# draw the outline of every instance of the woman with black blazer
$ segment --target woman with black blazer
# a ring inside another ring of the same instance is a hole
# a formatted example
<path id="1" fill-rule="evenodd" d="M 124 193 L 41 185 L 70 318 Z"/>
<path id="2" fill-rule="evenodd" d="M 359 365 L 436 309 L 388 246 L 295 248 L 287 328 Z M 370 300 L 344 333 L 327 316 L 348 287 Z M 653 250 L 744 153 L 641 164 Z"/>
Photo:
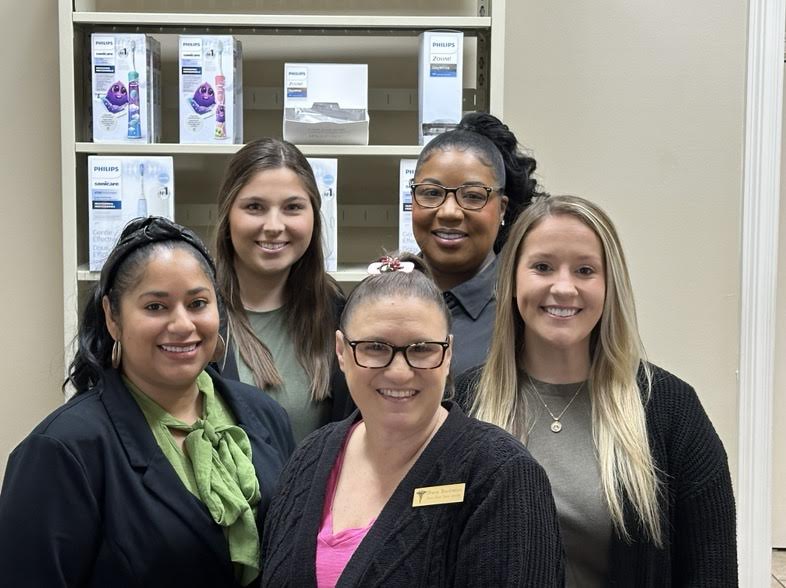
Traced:
<path id="1" fill-rule="evenodd" d="M 75 385 L 76 395 L 41 422 L 10 456 L 0 498 L 0 575 L 3 585 L 60 587 L 181 586 L 248 586 L 260 576 L 260 530 L 278 475 L 294 445 L 287 415 L 273 400 L 253 387 L 225 380 L 206 367 L 219 350 L 219 307 L 213 262 L 196 234 L 167 220 L 155 217 L 131 221 L 104 265 L 99 283 L 84 313 L 78 336 L 78 348 L 66 382 Z"/>

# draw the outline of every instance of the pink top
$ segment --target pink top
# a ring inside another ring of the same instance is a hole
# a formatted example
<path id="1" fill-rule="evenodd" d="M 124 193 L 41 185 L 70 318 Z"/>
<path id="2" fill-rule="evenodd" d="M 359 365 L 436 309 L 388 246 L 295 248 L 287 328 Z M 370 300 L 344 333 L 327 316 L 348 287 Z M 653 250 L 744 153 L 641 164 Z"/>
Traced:
<path id="1" fill-rule="evenodd" d="M 316 576 L 318 588 L 334 588 L 346 565 L 376 519 L 372 519 L 366 527 L 345 529 L 335 534 L 333 532 L 332 509 L 337 484 L 343 463 L 347 442 L 360 420 L 349 431 L 328 479 L 326 487 L 326 493 L 322 516 L 322 523 L 317 537 L 316 558 Z"/>

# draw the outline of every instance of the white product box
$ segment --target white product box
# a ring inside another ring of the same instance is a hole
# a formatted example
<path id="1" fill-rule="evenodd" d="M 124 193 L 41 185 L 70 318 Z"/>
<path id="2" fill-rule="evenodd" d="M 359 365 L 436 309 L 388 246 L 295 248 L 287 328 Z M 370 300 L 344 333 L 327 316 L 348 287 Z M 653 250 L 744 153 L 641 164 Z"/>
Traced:
<path id="1" fill-rule="evenodd" d="M 148 143 L 160 140 L 160 62 L 160 42 L 145 34 L 116 34 L 94 33 L 91 38 L 93 142 L 139 142 Z"/>
<path id="2" fill-rule="evenodd" d="M 114 246 L 124 226 L 134 218 L 152 215 L 161 216 L 174 220 L 174 195 L 173 158 L 168 156 L 152 157 L 110 156 L 88 156 L 89 220 L 89 271 L 100 271 L 106 258 Z"/>
<path id="3" fill-rule="evenodd" d="M 242 45 L 232 35 L 180 35 L 179 40 L 179 130 L 180 143 L 243 143 L 242 57 Z"/>
<path id="4" fill-rule="evenodd" d="M 321 198 L 322 237 L 326 271 L 333 272 L 337 271 L 337 235 L 338 231 L 337 222 L 337 176 L 338 160 L 334 158 L 307 158 L 312 168 Z"/>
<path id="5" fill-rule="evenodd" d="M 419 140 L 421 145 L 425 144 L 436 135 L 454 128 L 462 117 L 463 83 L 463 33 L 456 31 L 425 31 L 420 36 L 419 73 L 418 89 L 419 101 Z"/>
<path id="6" fill-rule="evenodd" d="M 414 237 L 412 226 L 412 197 L 409 185 L 410 180 L 414 178 L 417 159 L 401 159 L 400 164 L 399 187 L 399 235 L 398 246 L 399 252 L 408 251 L 406 252 L 417 253 L 420 249 Z"/>
<path id="7" fill-rule="evenodd" d="M 295 63 L 286 63 L 284 70 L 284 102 L 283 135 L 285 140 L 298 144 L 368 144 L 369 121 L 368 108 L 368 66 L 363 64 Z"/>

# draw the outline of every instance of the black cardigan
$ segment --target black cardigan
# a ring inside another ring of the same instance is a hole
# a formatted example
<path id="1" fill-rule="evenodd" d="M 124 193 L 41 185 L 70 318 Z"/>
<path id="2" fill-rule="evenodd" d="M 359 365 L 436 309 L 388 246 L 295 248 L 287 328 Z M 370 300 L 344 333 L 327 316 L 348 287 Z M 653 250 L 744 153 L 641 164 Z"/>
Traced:
<path id="1" fill-rule="evenodd" d="M 450 415 L 394 492 L 347 565 L 338 582 L 338 588 L 359 587 L 412 588 L 416 586 L 524 586 L 542 588 L 563 585 L 562 553 L 556 510 L 545 473 L 522 444 L 497 427 L 466 417 L 456 404 L 446 403 Z M 263 587 L 315 587 L 316 538 L 320 527 L 327 480 L 351 424 L 359 418 L 357 414 L 339 423 L 332 423 L 313 433 L 299 446 L 281 476 L 278 493 L 271 504 L 263 536 Z M 466 482 L 465 500 L 460 503 L 413 508 L 414 491 L 418 488 Z"/>
<path id="2" fill-rule="evenodd" d="M 692 387 L 672 374 L 653 365 L 653 378 L 651 395 L 645 406 L 649 443 L 663 489 L 660 506 L 665 548 L 659 549 L 645 538 L 629 500 L 624 501 L 625 526 L 633 539 L 629 544 L 614 531 L 610 545 L 608 586 L 666 588 L 671 586 L 718 588 L 737 585 L 737 565 L 735 504 L 725 450 Z M 456 385 L 456 401 L 465 408 L 471 404 L 481 366 L 460 375 Z"/>

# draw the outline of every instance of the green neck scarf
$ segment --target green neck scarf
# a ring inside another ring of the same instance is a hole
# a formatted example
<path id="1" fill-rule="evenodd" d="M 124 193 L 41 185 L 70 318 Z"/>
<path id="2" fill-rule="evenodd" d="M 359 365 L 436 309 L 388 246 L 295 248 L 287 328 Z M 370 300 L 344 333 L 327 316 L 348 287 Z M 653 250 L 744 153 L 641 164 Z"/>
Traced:
<path id="1" fill-rule="evenodd" d="M 258 480 L 251 458 L 252 450 L 246 433 L 234 423 L 231 415 L 215 393 L 212 380 L 204 370 L 197 378 L 197 384 L 203 400 L 203 416 L 191 425 L 173 417 L 150 398 L 124 378 L 146 417 L 162 450 L 185 484 L 206 506 L 214 521 L 225 529 L 231 560 L 236 566 L 236 576 L 242 585 L 246 585 L 258 576 L 260 571 L 260 554 L 259 537 L 253 509 L 261 498 Z M 181 452 L 169 430 L 176 429 L 187 433 Z"/>

